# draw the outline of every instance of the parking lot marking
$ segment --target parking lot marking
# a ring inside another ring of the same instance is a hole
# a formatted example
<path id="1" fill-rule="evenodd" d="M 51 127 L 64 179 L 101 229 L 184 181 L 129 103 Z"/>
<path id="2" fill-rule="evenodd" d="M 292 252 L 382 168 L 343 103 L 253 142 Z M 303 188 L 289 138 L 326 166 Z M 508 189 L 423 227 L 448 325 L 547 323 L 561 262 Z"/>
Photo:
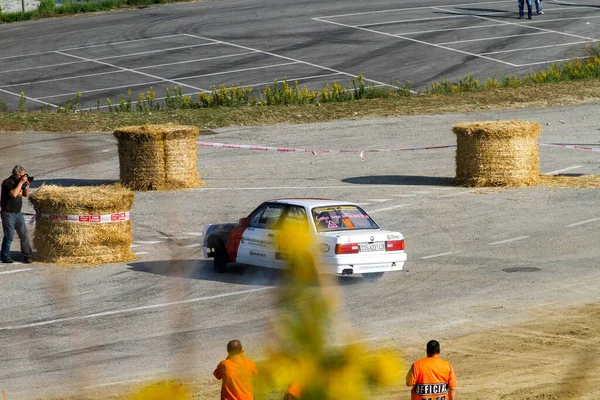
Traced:
<path id="1" fill-rule="evenodd" d="M 37 97 L 38 100 L 43 99 L 53 98 L 60 97 L 77 95 L 78 93 L 81 94 L 89 93 L 106 91 L 108 90 L 132 88 L 132 87 L 150 85 L 163 82 L 163 80 L 153 80 L 155 81 L 150 81 L 137 84 L 132 84 L 110 87 L 106 87 L 98 89 L 84 90 L 76 92 L 64 93 L 51 95 L 47 96 Z"/>
<path id="2" fill-rule="evenodd" d="M 582 168 L 582 166 L 570 166 L 572 167 L 568 167 L 561 169 L 545 173 L 548 175 L 554 175 L 569 171 L 580 168 Z"/>
<path id="3" fill-rule="evenodd" d="M 184 246 L 182 247 L 186 248 L 191 248 L 200 247 L 204 246 L 200 243 L 194 243 L 196 244 L 192 244 Z"/>
<path id="4" fill-rule="evenodd" d="M 438 44 L 442 45 L 457 44 L 464 43 L 493 40 L 517 37 L 536 35 L 548 34 L 551 32 L 531 32 L 533 33 L 522 34 L 510 35 L 490 37 L 473 39 L 462 40 L 440 43 Z M 484 53 L 479 53 L 480 55 Z"/>
<path id="5" fill-rule="evenodd" d="M 428 9 L 433 8 L 430 6 L 422 6 L 418 7 L 404 8 L 395 9 L 391 9 L 372 11 L 342 14 L 323 16 L 318 18 L 337 18 L 342 17 L 362 15 L 384 13 L 388 13 L 396 11 L 420 10 L 424 9 Z M 483 5 L 488 4 L 511 3 L 514 1 L 510 0 L 499 0 L 501 1 L 485 2 L 468 3 L 456 4 L 442 5 L 439 7 L 450 7 L 464 6 Z"/>
<path id="6" fill-rule="evenodd" d="M 28 100 L 42 104 L 50 106 L 54 108 L 58 108 L 57 106 L 51 103 L 43 101 L 37 100 L 37 99 L 22 95 L 20 93 L 16 93 L 3 89 L 2 90 L 0 86 L 0 92 L 1 92 L 12 95 L 18 97 L 22 97 Z"/>
<path id="7" fill-rule="evenodd" d="M 402 204 L 394 206 L 378 209 L 371 211 L 367 212 L 370 214 L 386 211 L 387 211 L 399 208 L 404 207 L 407 205 L 405 204 Z"/>
<path id="8" fill-rule="evenodd" d="M 390 201 L 393 199 L 365 199 L 365 201 L 379 203 Z"/>
<path id="9" fill-rule="evenodd" d="M 61 318 L 20 325 L 0 327 L 0 331 L 15 330 L 48 325 L 78 320 L 82 320 L 115 315 L 168 307 L 176 305 L 180 305 L 212 300 L 264 291 L 270 289 L 274 289 L 274 287 L 264 287 L 234 292 L 226 293 L 172 302 L 137 307 L 126 309 L 108 311 L 78 316 Z"/>
<path id="10" fill-rule="evenodd" d="M 88 74 L 72 76 L 60 78 L 47 79 L 35 81 L 21 82 L 19 83 L 0 86 L 0 88 L 25 85 L 53 82 L 62 81 L 81 78 L 92 77 L 96 76 L 113 74 L 118 73 L 124 72 L 120 70 L 118 71 L 112 71 L 97 73 Z"/>
<path id="11" fill-rule="evenodd" d="M 413 197 L 417 197 L 417 195 L 415 194 L 401 194 L 397 195 L 392 195 L 395 197 L 408 198 Z"/>
<path id="12" fill-rule="evenodd" d="M 472 193 L 475 192 L 476 192 L 480 189 L 471 189 L 473 190 L 468 190 L 457 192 L 452 193 L 444 195 L 439 196 L 439 198 L 443 198 L 454 197 Z"/>
<path id="13" fill-rule="evenodd" d="M 591 42 L 589 41 L 576 41 L 578 42 L 564 43 L 547 45 L 531 47 L 527 48 L 523 48 L 508 50 L 502 50 L 490 52 L 482 53 L 479 54 L 486 55 L 501 54 L 520 51 L 521 52 L 524 50 L 534 50 L 563 46 L 567 46 L 581 44 L 587 44 Z"/>
<path id="14" fill-rule="evenodd" d="M 119 381 L 101 384 L 94 385 L 85 387 L 82 389 L 89 389 L 103 387 L 121 385 L 129 384 L 147 381 L 152 380 L 156 380 L 158 379 L 157 375 L 149 378 L 143 378 L 135 379 L 124 381 Z"/>
<path id="15" fill-rule="evenodd" d="M 161 239 L 174 240 L 180 240 L 189 239 L 189 237 L 185 236 L 160 236 L 157 238 Z"/>
<path id="16" fill-rule="evenodd" d="M 184 234 L 192 236 L 201 236 L 204 234 L 200 232 L 183 232 Z"/>
<path id="17" fill-rule="evenodd" d="M 451 251 L 449 252 L 448 252 L 437 254 L 421 257 L 419 258 L 422 259 L 429 259 L 434 258 L 441 257 L 458 253 L 461 251 Z"/>
<path id="18" fill-rule="evenodd" d="M 190 45 L 163 49 L 151 50 L 140 52 L 134 53 L 130 53 L 122 55 L 109 56 L 93 59 L 89 59 L 95 62 L 104 60 L 122 58 L 131 56 L 144 55 L 152 54 L 161 52 L 165 52 L 173 50 L 180 50 L 199 47 L 215 45 L 217 43 L 204 43 L 200 44 Z M 67 53 L 60 53 L 63 54 L 69 54 Z"/>
<path id="19" fill-rule="evenodd" d="M 350 25 L 318 18 L 312 18 L 313 20 L 345 27 L 352 28 L 364 31 L 381 35 L 388 36 L 425 45 L 446 50 L 449 51 L 471 56 L 511 66 L 512 67 L 516 67 L 519 65 L 509 62 L 500 60 L 485 56 L 480 55 L 466 51 L 443 46 L 433 43 L 423 41 L 405 36 L 384 32 L 379 31 L 372 29 Z"/>
<path id="20" fill-rule="evenodd" d="M 136 252 L 133 254 L 138 255 L 142 255 L 149 254 L 149 252 Z"/>
<path id="21" fill-rule="evenodd" d="M 193 86 L 182 83 L 177 81 L 146 73 L 119 66 L 114 64 L 107 63 L 102 61 L 98 61 L 91 59 L 57 51 L 58 54 L 60 54 L 85 60 L 92 61 L 98 64 L 104 65 L 119 69 L 119 72 L 130 72 L 136 74 L 138 74 L 152 78 L 161 80 L 164 82 L 169 82 L 178 86 L 188 87 L 199 91 L 203 91 L 207 92 L 206 90 Z"/>
<path id="22" fill-rule="evenodd" d="M 578 226 L 594 222 L 599 221 L 600 221 L 600 218 L 592 218 L 594 219 L 590 219 L 574 223 L 564 226 L 567 227 L 571 227 Z"/>
<path id="23" fill-rule="evenodd" d="M 398 35 L 418 35 L 428 33 L 432 33 L 452 31 L 458 30 L 473 29 L 485 28 L 492 27 L 503 26 L 505 25 L 499 23 L 497 24 L 479 25 L 475 26 L 471 26 L 455 28 L 449 28 L 429 30 L 420 31 L 416 31 L 396 33 Z"/>
<path id="24" fill-rule="evenodd" d="M 528 238 L 531 236 L 520 236 L 518 237 L 517 237 L 500 241 L 489 243 L 487 244 L 491 245 L 495 245 L 513 242 L 523 240 Z"/>
<path id="25" fill-rule="evenodd" d="M 271 190 L 294 189 L 304 189 L 308 190 L 321 189 L 347 189 L 351 188 L 355 190 L 363 188 L 365 189 L 384 188 L 398 188 L 398 185 L 356 185 L 348 184 L 350 185 L 326 186 L 309 186 L 305 187 L 299 186 L 290 186 L 268 187 L 205 187 L 190 189 L 193 191 L 202 191 L 225 190 Z"/>
<path id="26" fill-rule="evenodd" d="M 161 243 L 165 242 L 161 240 L 157 241 L 145 241 L 137 240 L 133 242 L 135 243 L 149 245 L 157 244 Z"/>
<path id="27" fill-rule="evenodd" d="M 498 20 L 479 15 L 471 15 L 475 18 L 486 20 L 486 21 L 499 22 L 506 25 L 511 25 L 536 30 L 553 33 L 566 36 L 575 37 L 588 40 L 595 40 L 595 38 L 588 37 L 574 34 L 567 33 L 544 28 L 537 27 L 530 25 L 535 22 L 525 24 Z M 457 13 L 454 11 L 445 9 L 438 7 L 432 7 L 445 12 Z M 555 20 L 548 20 L 538 21 L 544 23 L 554 21 L 561 21 L 566 19 L 557 19 Z M 591 16 L 587 18 L 600 18 L 600 16 Z M 571 19 L 581 19 L 579 18 L 568 18 Z M 520 64 L 516 66 L 521 66 Z"/>
<path id="28" fill-rule="evenodd" d="M 251 54 L 256 54 L 255 50 L 250 52 L 244 52 L 230 55 L 226 55 L 210 57 L 190 60 L 185 61 L 181 61 L 168 63 L 152 65 L 141 67 L 133 68 L 133 70 L 139 70 L 169 66 L 189 63 L 196 62 L 212 60 L 217 59 L 227 58 L 246 55 Z"/>
<path id="29" fill-rule="evenodd" d="M 20 269 L 4 271 L 0 272 L 0 275 L 10 274 L 15 273 L 29 271 L 34 270 L 31 268 L 28 268 L 24 269 Z"/>
<path id="30" fill-rule="evenodd" d="M 348 76 L 355 78 L 357 78 L 357 75 L 352 74 L 342 71 L 312 63 L 300 60 L 270 52 L 257 49 L 232 43 L 219 40 L 211 39 L 204 37 L 196 35 L 188 34 L 184 34 L 191 37 L 195 37 L 204 40 L 214 40 L 220 43 L 248 50 L 251 50 L 275 57 L 288 60 L 307 65 L 321 69 L 327 70 Z M 373 82 L 383 86 L 394 87 L 396 86 L 370 79 L 364 78 L 365 81 Z"/>
<path id="31" fill-rule="evenodd" d="M 113 42 L 101 44 L 91 45 L 61 49 L 59 51 L 68 51 L 86 49 L 113 45 L 129 43 L 144 41 L 154 40 L 173 37 L 178 37 L 183 35 L 181 34 L 175 34 L 171 35 L 158 36 L 147 38 L 135 39 L 123 41 Z M 46 53 L 52 53 L 51 51 Z M 44 53 L 39 53 L 42 54 Z"/>

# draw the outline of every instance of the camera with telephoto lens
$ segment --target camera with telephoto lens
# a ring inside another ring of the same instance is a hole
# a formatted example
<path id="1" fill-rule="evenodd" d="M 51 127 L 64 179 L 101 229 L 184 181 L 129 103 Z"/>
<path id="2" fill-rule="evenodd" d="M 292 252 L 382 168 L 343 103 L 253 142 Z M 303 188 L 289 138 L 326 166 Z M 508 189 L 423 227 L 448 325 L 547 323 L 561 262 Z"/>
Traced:
<path id="1" fill-rule="evenodd" d="M 25 175 L 27 178 L 27 182 L 30 183 L 34 181 L 34 176 L 30 176 L 26 174 Z"/>

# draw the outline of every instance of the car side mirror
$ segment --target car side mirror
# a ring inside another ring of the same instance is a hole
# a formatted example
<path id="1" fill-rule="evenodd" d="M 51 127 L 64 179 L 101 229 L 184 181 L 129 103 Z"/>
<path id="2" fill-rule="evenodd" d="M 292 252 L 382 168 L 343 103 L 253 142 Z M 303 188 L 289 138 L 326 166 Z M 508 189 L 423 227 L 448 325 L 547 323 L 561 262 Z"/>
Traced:
<path id="1" fill-rule="evenodd" d="M 248 218 L 240 218 L 239 221 L 239 225 L 242 226 L 248 226 L 249 220 Z"/>

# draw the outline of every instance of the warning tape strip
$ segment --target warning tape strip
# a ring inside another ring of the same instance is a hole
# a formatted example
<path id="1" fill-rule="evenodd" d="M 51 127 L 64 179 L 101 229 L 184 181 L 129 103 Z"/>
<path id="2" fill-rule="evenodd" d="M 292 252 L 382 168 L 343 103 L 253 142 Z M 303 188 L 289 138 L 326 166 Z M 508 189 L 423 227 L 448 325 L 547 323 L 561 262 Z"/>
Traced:
<path id="1" fill-rule="evenodd" d="M 416 151 L 440 149 L 455 148 L 456 145 L 433 146 L 423 147 L 388 149 L 356 150 L 350 149 L 332 150 L 295 148 L 262 146 L 250 145 L 230 144 L 196 141 L 197 145 L 205 147 L 210 147 L 228 149 L 236 149 L 273 152 L 288 153 L 311 153 L 314 155 L 321 153 L 326 154 L 359 153 L 364 162 L 364 153 L 402 152 L 400 151 Z M 600 152 L 600 148 L 575 145 L 571 145 L 552 143 L 539 143 L 540 146 L 556 147 Z"/>
<path id="2" fill-rule="evenodd" d="M 438 149 L 453 148 L 457 145 L 433 146 L 408 148 L 386 149 L 360 150 L 345 150 L 347 149 L 335 150 L 309 149 L 298 148 L 276 147 L 262 146 L 248 145 L 230 144 L 216 143 L 197 141 L 197 145 L 205 147 L 211 147 L 227 149 L 238 149 L 258 151 L 276 152 L 285 153 L 311 153 L 314 155 L 321 153 L 326 154 L 359 153 L 364 162 L 364 153 L 372 153 L 393 152 L 408 151 L 431 150 Z"/>
<path id="3" fill-rule="evenodd" d="M 599 152 L 600 152 L 600 147 L 592 147 L 576 145 L 571 145 L 552 143 L 540 143 L 541 146 L 554 147 L 573 149 L 590 151 Z"/>
<path id="4" fill-rule="evenodd" d="M 130 214 L 128 210 L 127 212 L 115 213 L 111 214 L 99 215 L 81 215 L 49 214 L 38 214 L 38 216 L 42 218 L 60 221 L 80 223 L 102 223 L 119 222 L 126 221 L 130 219 Z"/>

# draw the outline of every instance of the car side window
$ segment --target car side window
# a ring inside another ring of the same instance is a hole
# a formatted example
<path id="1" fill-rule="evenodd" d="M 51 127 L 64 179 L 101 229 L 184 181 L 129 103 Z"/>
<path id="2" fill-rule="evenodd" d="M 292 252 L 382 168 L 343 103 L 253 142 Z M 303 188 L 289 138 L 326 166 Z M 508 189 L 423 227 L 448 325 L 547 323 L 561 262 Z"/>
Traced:
<path id="1" fill-rule="evenodd" d="M 285 208 L 284 204 L 267 204 L 250 217 L 249 227 L 264 229 L 274 229 L 278 222 Z"/>
<path id="2" fill-rule="evenodd" d="M 308 229 L 308 220 L 306 211 L 304 207 L 296 206 L 290 206 L 284 221 L 285 228 L 293 228 Z"/>

